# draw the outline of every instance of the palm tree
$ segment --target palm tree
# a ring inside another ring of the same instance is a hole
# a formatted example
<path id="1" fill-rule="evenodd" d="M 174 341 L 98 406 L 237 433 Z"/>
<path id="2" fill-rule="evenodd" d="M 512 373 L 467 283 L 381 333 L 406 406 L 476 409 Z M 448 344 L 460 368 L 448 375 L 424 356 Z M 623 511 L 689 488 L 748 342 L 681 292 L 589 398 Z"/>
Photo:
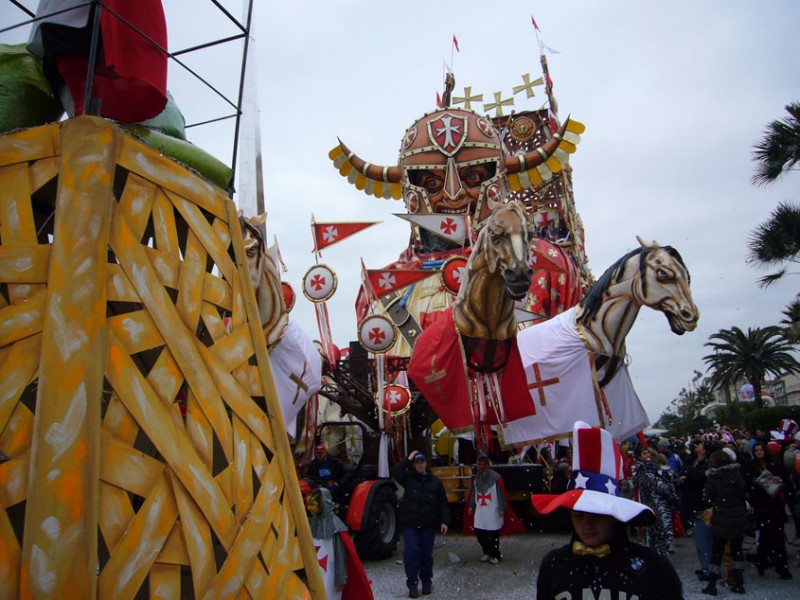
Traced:
<path id="1" fill-rule="evenodd" d="M 783 332 L 784 337 L 792 344 L 796 344 L 800 343 L 800 296 L 797 296 L 793 302 L 786 307 L 782 313 L 786 318 L 781 320 L 780 324 L 784 327 Z"/>
<path id="2" fill-rule="evenodd" d="M 749 253 L 748 262 L 763 267 L 782 265 L 779 270 L 763 277 L 758 280 L 758 286 L 767 287 L 782 277 L 786 273 L 787 267 L 786 263 L 795 263 L 800 262 L 800 206 L 790 201 L 783 201 L 772 212 L 769 219 L 760 225 L 751 233 L 748 245 Z"/>
<path id="3" fill-rule="evenodd" d="M 755 147 L 753 156 L 758 165 L 752 180 L 756 185 L 763 185 L 776 181 L 785 171 L 792 170 L 800 161 L 800 103 L 791 103 L 785 107 L 789 117 L 769 123 L 764 134 L 764 138 Z"/>
<path id="4" fill-rule="evenodd" d="M 781 328 L 774 326 L 761 328 L 749 328 L 745 334 L 740 328 L 722 329 L 711 335 L 705 345 L 713 349 L 714 353 L 703 357 L 703 361 L 708 364 L 709 382 L 714 386 L 727 385 L 742 378 L 753 385 L 756 407 L 762 407 L 761 384 L 767 374 L 779 375 L 784 372 L 796 373 L 800 371 L 800 364 L 792 353 L 792 346 L 782 335 Z"/>

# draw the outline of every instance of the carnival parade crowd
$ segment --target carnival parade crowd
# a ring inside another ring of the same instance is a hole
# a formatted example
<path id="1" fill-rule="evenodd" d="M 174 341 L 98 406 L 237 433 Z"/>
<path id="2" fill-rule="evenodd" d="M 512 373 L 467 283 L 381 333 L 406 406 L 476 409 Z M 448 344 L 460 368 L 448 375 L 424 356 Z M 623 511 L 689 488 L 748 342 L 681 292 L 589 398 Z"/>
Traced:
<path id="1" fill-rule="evenodd" d="M 625 478 L 621 485 L 621 495 L 649 506 L 657 517 L 652 524 L 632 530 L 644 545 L 667 557 L 673 552 L 675 536 L 693 537 L 698 562 L 695 574 L 704 583 L 703 594 L 718 595 L 718 586 L 726 586 L 733 593 L 745 593 L 744 568 L 746 562 L 754 563 L 759 577 L 775 576 L 787 580 L 793 578 L 792 569 L 800 566 L 800 448 L 795 437 L 798 433 L 798 424 L 790 419 L 783 419 L 776 430 L 752 432 L 716 424 L 712 430 L 699 432 L 687 437 L 633 438 L 622 444 Z M 744 556 L 742 543 L 746 535 L 754 538 L 756 551 Z M 554 482 L 560 477 L 558 462 L 569 463 L 567 453 L 561 453 L 554 468 Z M 756 580 L 747 582 L 749 592 L 759 587 Z"/>

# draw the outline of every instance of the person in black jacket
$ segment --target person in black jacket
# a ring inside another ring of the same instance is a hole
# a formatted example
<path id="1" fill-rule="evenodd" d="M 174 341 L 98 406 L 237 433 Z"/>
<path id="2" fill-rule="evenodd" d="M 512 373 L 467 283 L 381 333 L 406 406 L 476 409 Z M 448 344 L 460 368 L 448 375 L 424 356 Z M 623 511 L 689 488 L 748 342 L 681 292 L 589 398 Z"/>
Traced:
<path id="1" fill-rule="evenodd" d="M 419 597 L 418 582 L 422 581 L 422 594 L 427 595 L 432 593 L 433 559 L 433 545 L 436 532 L 447 533 L 450 515 L 445 488 L 439 479 L 429 471 L 425 455 L 414 450 L 408 457 L 401 460 L 392 470 L 392 477 L 405 489 L 399 507 L 399 517 L 403 525 L 404 552 L 403 556 L 407 585 L 410 599 Z"/>
<path id="2" fill-rule="evenodd" d="M 536 582 L 536 600 L 596 598 L 619 600 L 636 598 L 640 600 L 680 600 L 684 597 L 680 579 L 668 559 L 650 548 L 631 542 L 627 533 L 629 525 L 646 525 L 655 519 L 652 510 L 645 505 L 620 496 L 619 485 L 623 475 L 621 454 L 610 432 L 577 421 L 573 431 L 574 464 L 567 491 L 559 495 L 549 494 L 532 494 L 532 503 L 539 513 L 546 514 L 567 509 L 575 532 L 569 543 L 546 554 L 540 564 Z"/>
<path id="3" fill-rule="evenodd" d="M 713 538 L 710 579 L 702 591 L 704 594 L 717 595 L 716 581 L 720 578 L 722 557 L 725 546 L 729 542 L 733 563 L 731 592 L 744 594 L 743 576 L 744 560 L 742 545 L 744 534 L 749 525 L 745 500 L 746 492 L 746 484 L 741 472 L 741 466 L 732 460 L 728 449 L 715 451 L 709 458 L 709 465 L 704 493 L 712 508 L 710 521 Z"/>

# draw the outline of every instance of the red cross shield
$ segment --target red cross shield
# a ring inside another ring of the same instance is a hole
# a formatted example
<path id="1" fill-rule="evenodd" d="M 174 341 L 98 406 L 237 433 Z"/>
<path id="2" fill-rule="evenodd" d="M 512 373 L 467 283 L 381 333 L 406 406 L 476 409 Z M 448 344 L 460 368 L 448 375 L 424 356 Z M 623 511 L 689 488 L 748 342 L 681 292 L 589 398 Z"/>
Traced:
<path id="1" fill-rule="evenodd" d="M 466 138 L 468 122 L 466 118 L 461 116 L 455 115 L 448 112 L 442 115 L 436 119 L 428 122 L 428 133 L 433 144 L 443 153 L 448 156 L 453 156 L 460 148 Z"/>
<path id="2" fill-rule="evenodd" d="M 384 353 L 393 346 L 396 339 L 396 330 L 392 321 L 387 317 L 383 315 L 371 315 L 364 318 L 359 325 L 358 330 L 359 343 L 368 351 L 378 354 Z"/>
<path id="3" fill-rule="evenodd" d="M 396 416 L 407 410 L 410 406 L 411 399 L 409 389 L 405 386 L 394 384 L 389 384 L 384 389 L 384 402 L 383 407 L 385 411 L 390 412 L 392 416 Z"/>
<path id="4" fill-rule="evenodd" d="M 296 300 L 296 294 L 292 286 L 289 282 L 281 282 L 281 286 L 284 299 L 285 305 L 287 312 L 291 312 L 291 311 L 295 304 Z"/>
<path id="5" fill-rule="evenodd" d="M 441 275 L 443 284 L 447 291 L 454 295 L 457 295 L 466 272 L 467 265 L 468 261 L 466 257 L 460 256 L 455 256 L 446 260 L 441 269 Z"/>
<path id="6" fill-rule="evenodd" d="M 335 292 L 338 284 L 338 280 L 334 271 L 326 265 L 322 264 L 318 264 L 310 268 L 303 277 L 303 293 L 309 300 L 315 303 L 320 303 L 329 299 Z"/>

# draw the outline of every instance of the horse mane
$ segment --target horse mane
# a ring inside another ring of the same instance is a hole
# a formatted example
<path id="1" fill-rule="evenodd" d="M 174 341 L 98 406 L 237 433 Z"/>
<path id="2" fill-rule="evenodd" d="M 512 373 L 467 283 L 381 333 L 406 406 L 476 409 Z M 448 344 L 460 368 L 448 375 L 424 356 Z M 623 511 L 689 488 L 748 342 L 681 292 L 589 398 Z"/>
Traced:
<path id="1" fill-rule="evenodd" d="M 598 312 L 602 304 L 604 296 L 611 284 L 619 281 L 624 273 L 625 266 L 629 260 L 642 254 L 639 267 L 643 288 L 643 294 L 647 293 L 647 281 L 644 275 L 647 254 L 656 249 L 639 247 L 623 256 L 610 266 L 589 290 L 578 305 L 584 310 L 578 320 L 579 323 L 588 324 Z M 691 277 L 679 252 L 670 246 L 658 247 L 664 250 L 678 262 L 687 271 L 687 281 L 691 283 Z"/>

